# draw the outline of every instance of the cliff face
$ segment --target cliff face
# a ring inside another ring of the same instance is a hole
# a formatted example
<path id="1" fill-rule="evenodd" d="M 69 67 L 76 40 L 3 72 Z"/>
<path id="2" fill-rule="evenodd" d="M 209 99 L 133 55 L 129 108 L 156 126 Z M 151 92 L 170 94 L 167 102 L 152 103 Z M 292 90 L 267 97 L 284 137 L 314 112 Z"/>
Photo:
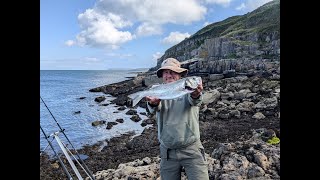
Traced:
<path id="1" fill-rule="evenodd" d="M 214 23 L 207 26 L 200 30 L 190 37 L 184 40 L 178 44 L 168 49 L 162 57 L 158 59 L 157 66 L 149 70 L 152 71 L 159 68 L 163 60 L 169 57 L 173 57 L 182 62 L 188 60 L 196 58 L 206 61 L 212 61 L 224 59 L 249 59 L 253 60 L 262 59 L 280 60 L 280 0 L 274 0 L 262 6 L 251 12 L 244 15 L 231 17 L 219 22 Z"/>

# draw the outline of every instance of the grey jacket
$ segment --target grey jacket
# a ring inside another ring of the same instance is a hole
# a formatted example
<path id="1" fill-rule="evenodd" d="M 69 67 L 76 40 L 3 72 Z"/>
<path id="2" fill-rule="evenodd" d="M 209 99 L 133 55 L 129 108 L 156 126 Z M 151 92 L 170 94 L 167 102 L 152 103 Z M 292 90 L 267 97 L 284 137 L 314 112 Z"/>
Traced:
<path id="1" fill-rule="evenodd" d="M 158 106 L 154 107 L 150 106 L 147 102 L 147 106 L 151 114 L 152 113 L 156 112 L 156 116 L 158 127 L 158 138 L 161 144 L 166 147 L 171 149 L 175 149 L 187 146 L 197 141 L 200 141 L 199 120 L 199 107 L 203 98 L 202 94 L 198 99 L 193 99 L 189 93 L 176 99 L 168 100 L 162 100 Z"/>

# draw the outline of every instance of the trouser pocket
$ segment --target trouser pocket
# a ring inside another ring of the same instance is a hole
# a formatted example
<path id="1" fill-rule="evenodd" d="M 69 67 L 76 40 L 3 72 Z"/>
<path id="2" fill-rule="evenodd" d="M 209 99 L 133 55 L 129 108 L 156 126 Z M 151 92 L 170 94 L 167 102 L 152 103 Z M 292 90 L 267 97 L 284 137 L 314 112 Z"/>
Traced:
<path id="1" fill-rule="evenodd" d="M 161 145 L 160 146 L 160 158 L 162 159 L 166 159 L 166 161 L 169 157 L 169 149 Z"/>
<path id="2" fill-rule="evenodd" d="M 205 150 L 203 148 L 199 148 L 199 152 L 200 151 L 204 161 L 206 161 L 205 154 Z"/>

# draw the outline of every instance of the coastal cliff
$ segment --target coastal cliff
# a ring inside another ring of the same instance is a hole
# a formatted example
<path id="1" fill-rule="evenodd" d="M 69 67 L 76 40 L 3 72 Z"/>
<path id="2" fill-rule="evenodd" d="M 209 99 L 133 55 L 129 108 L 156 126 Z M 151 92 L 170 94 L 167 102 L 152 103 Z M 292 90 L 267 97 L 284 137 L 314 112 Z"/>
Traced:
<path id="1" fill-rule="evenodd" d="M 181 62 L 184 62 L 193 59 L 200 59 L 210 64 L 210 61 L 214 61 L 223 59 L 244 60 L 260 60 L 265 59 L 275 61 L 280 61 L 280 0 L 274 0 L 262 6 L 251 12 L 244 15 L 230 17 L 222 21 L 210 24 L 200 30 L 188 38 L 185 39 L 176 45 L 166 50 L 163 56 L 158 59 L 157 65 L 148 71 L 154 71 L 159 68 L 163 60 L 169 57 L 173 57 L 177 59 Z"/>

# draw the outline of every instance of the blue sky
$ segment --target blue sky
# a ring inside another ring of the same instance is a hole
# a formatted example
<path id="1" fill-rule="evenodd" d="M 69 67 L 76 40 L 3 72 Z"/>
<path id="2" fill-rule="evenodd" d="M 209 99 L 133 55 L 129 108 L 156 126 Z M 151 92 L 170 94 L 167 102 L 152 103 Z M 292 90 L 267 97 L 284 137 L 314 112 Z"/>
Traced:
<path id="1" fill-rule="evenodd" d="M 40 70 L 104 70 L 117 68 L 149 68 L 155 66 L 158 58 L 162 56 L 166 50 L 195 33 L 206 25 L 210 23 L 218 22 L 235 15 L 243 15 L 270 1 L 271 0 L 154 0 L 47 0 L 40 0 Z"/>

